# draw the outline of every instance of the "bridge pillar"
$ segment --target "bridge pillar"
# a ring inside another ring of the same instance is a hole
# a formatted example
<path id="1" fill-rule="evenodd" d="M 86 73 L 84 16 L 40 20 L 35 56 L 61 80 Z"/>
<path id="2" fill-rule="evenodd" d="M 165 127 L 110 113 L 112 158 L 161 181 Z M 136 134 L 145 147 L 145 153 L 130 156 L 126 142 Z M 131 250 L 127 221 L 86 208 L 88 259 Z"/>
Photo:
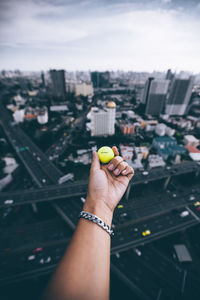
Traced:
<path id="1" fill-rule="evenodd" d="M 125 194 L 125 199 L 128 200 L 129 198 L 130 191 L 131 187 L 131 185 L 129 184 Z"/>
<path id="2" fill-rule="evenodd" d="M 171 176 L 168 176 L 165 181 L 164 184 L 164 189 L 167 189 L 167 187 L 171 178 Z"/>

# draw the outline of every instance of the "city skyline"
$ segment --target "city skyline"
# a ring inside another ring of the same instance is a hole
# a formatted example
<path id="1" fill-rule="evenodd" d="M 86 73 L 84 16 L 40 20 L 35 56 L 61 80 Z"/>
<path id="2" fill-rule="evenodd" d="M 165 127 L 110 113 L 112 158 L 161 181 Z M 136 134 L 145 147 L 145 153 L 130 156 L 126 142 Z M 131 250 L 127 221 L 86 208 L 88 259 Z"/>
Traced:
<path id="1" fill-rule="evenodd" d="M 0 61 L 2 69 L 45 70 L 52 68 L 62 68 L 70 70 L 115 70 L 119 69 L 140 71 L 166 70 L 171 67 L 177 71 L 184 70 L 198 73 L 200 69 L 199 60 L 200 42 L 199 38 L 200 22 L 198 17 L 200 10 L 200 1 L 163 0 L 147 1 L 143 0 L 138 3 L 134 1 L 98 1 L 84 0 L 70 1 L 32 0 L 26 1 L 2 0 L 0 4 L 0 20 L 1 24 L 0 35 L 0 50 L 1 56 Z"/>
<path id="2" fill-rule="evenodd" d="M 64 252 L 69 250 L 73 233 L 77 226 L 80 213 L 90 208 L 91 185 L 93 181 L 91 168 L 94 152 L 102 154 L 103 145 L 105 155 L 111 153 L 109 160 L 101 160 L 104 165 L 97 165 L 102 176 L 98 177 L 99 191 L 92 199 L 100 202 L 104 194 L 113 213 L 115 206 L 112 200 L 117 194 L 109 187 L 116 186 L 116 192 L 128 184 L 126 191 L 121 191 L 112 221 L 107 219 L 110 215 L 107 210 L 96 210 L 105 226 L 109 223 L 110 233 L 114 230 L 114 235 L 105 252 L 100 244 L 93 246 L 101 248 L 100 258 L 106 264 L 105 268 L 110 273 L 107 277 L 110 283 L 109 300 L 156 299 L 199 300 L 200 288 L 200 243 L 199 239 L 200 227 L 200 72 L 196 77 L 186 72 L 175 73 L 171 68 L 166 72 L 117 72 L 83 71 L 73 72 L 63 68 L 48 68 L 49 72 L 38 70 L 34 72 L 14 70 L 0 70 L 0 233 L 0 286 L 2 299 L 36 300 L 43 297 L 56 266 L 62 264 Z M 76 288 L 78 295 L 73 294 L 76 298 L 83 294 L 89 299 L 103 288 L 99 278 L 105 278 L 104 267 L 98 268 L 98 273 L 93 272 L 94 283 L 90 280 L 86 284 L 83 292 Z M 83 259 L 91 271 L 96 262 L 89 256 L 87 262 L 83 257 L 82 244 L 78 243 L 76 249 L 82 258 L 74 270 L 79 270 Z M 70 273 L 67 277 L 72 283 L 74 278 L 81 282 L 83 276 L 77 277 Z M 36 50 L 31 62 L 41 63 Z M 96 290 L 87 296 L 88 286 L 93 286 Z M 100 241 L 99 236 L 93 242 Z M 103 253 L 107 253 L 107 258 L 103 257 Z M 58 291 L 65 291 L 61 286 Z M 36 37 L 32 44 L 36 44 Z M 102 191 L 108 192 L 107 196 Z"/>

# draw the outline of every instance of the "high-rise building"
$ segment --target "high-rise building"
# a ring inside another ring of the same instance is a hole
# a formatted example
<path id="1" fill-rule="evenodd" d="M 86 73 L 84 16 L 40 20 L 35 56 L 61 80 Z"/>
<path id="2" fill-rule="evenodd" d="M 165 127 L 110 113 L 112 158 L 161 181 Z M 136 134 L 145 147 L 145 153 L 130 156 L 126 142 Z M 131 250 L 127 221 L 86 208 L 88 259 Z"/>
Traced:
<path id="1" fill-rule="evenodd" d="M 100 72 L 94 71 L 96 72 L 91 72 L 91 80 L 93 84 L 93 87 L 96 88 L 109 88 L 110 86 L 110 73 L 108 71 L 104 72 Z"/>
<path id="2" fill-rule="evenodd" d="M 173 80 L 175 75 L 175 74 L 171 72 L 171 69 L 167 69 L 169 70 L 167 71 L 165 79 L 169 80 Z"/>
<path id="3" fill-rule="evenodd" d="M 169 85 L 167 95 L 167 99 L 169 96 L 169 94 L 171 90 L 172 83 L 175 77 L 175 73 L 172 73 L 171 69 L 167 69 L 169 70 L 167 71 L 165 79 L 169 80 Z"/>
<path id="4" fill-rule="evenodd" d="M 153 78 L 149 78 L 147 81 L 145 88 L 144 94 L 144 98 L 143 102 L 146 106 L 145 107 L 145 114 L 155 115 L 159 115 L 162 113 L 166 97 L 168 89 L 169 84 L 169 80 L 156 80 Z"/>
<path id="5" fill-rule="evenodd" d="M 44 72 L 41 73 L 42 87 L 45 88 L 46 84 L 45 83 L 45 79 Z"/>
<path id="6" fill-rule="evenodd" d="M 166 108 L 165 110 L 166 114 L 171 115 L 184 115 L 186 112 L 187 107 L 192 93 L 193 81 L 193 77 L 188 78 L 190 79 L 174 79 L 172 82 L 170 92 L 168 96 Z"/>
<path id="7" fill-rule="evenodd" d="M 50 70 L 50 75 L 52 83 L 53 98 L 54 96 L 53 102 L 62 102 L 66 101 L 66 91 L 65 78 L 65 74 L 64 70 Z"/>
<path id="8" fill-rule="evenodd" d="M 143 90 L 142 104 L 146 104 L 147 103 L 147 99 L 149 94 L 149 90 L 151 85 L 151 81 L 155 80 L 154 79 L 154 77 L 149 77 L 145 84 L 144 91 Z"/>
<path id="9" fill-rule="evenodd" d="M 200 93 L 194 92 L 196 93 L 192 93 L 191 99 L 188 106 L 186 112 L 184 113 L 198 117 L 200 114 Z"/>
<path id="10" fill-rule="evenodd" d="M 94 136 L 114 135 L 115 133 L 115 122 L 116 106 L 114 102 L 108 102 L 108 103 L 105 109 L 104 110 L 100 110 L 97 108 L 93 108 L 92 112 L 91 113 L 91 135 Z"/>

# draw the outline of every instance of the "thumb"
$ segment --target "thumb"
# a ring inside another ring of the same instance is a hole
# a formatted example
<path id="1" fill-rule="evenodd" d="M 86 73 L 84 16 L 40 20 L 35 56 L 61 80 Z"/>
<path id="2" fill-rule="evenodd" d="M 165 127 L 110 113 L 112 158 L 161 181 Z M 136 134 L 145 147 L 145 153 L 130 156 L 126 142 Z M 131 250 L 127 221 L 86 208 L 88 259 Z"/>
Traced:
<path id="1" fill-rule="evenodd" d="M 91 166 L 91 170 L 99 170 L 100 168 L 100 162 L 99 157 L 97 153 L 98 152 L 93 151 L 93 157 Z"/>

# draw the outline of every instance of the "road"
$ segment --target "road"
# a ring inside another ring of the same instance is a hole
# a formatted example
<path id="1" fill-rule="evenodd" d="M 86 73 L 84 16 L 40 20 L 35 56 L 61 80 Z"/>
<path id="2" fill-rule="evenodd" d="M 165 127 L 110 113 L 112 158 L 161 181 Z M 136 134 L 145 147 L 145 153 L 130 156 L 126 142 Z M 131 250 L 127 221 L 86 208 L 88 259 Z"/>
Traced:
<path id="1" fill-rule="evenodd" d="M 6 110 L 5 110 L 1 104 L 0 109 L 0 121 L 5 133 L 15 152 L 26 169 L 35 182 L 38 187 L 41 187 L 49 185 L 53 183 L 57 183 L 59 178 L 64 174 L 52 164 L 45 155 L 32 141 L 21 129 L 18 125 L 14 125 L 10 116 Z"/>
<path id="2" fill-rule="evenodd" d="M 39 189 L 18 191 L 14 192 L 2 192 L 0 195 L 0 207 L 11 205 L 17 205 L 48 201 L 64 198 L 68 199 L 79 195 L 83 195 L 87 192 L 88 180 L 82 181 L 78 181 L 61 185 L 56 185 L 46 186 L 50 183 L 49 178 L 46 174 L 46 182 L 45 186 Z M 136 171 L 135 175 L 130 183 L 130 185 L 134 188 L 135 185 L 149 182 L 180 175 L 195 172 L 193 173 L 198 173 L 200 170 L 200 165 L 191 161 L 187 161 L 180 164 L 169 167 L 152 169 L 149 171 L 147 175 L 143 175 L 143 171 Z M 41 173 L 40 178 L 41 181 L 44 176 L 44 172 L 41 172 L 41 168 L 37 167 L 39 165 L 30 162 L 32 168 L 38 168 L 32 173 L 32 176 L 36 176 L 36 180 L 38 180 L 37 172 Z M 32 160 L 33 156 L 24 152 L 18 154 L 19 156 L 23 155 L 22 159 L 24 159 L 26 164 L 26 160 Z M 45 168 L 46 160 L 43 163 L 43 168 Z M 4 201 L 7 200 L 13 200 L 8 203 Z M 23 158 L 26 154 L 28 157 Z M 60 173 L 57 174 L 60 176 Z M 54 165 L 53 168 L 54 171 Z M 54 174 L 51 175 L 54 176 Z"/>
<path id="3" fill-rule="evenodd" d="M 93 101 L 88 107 L 85 111 L 83 111 L 77 119 L 75 119 L 71 125 L 71 128 L 64 131 L 64 134 L 55 141 L 53 145 L 49 147 L 49 148 L 45 153 L 47 157 L 51 160 L 55 159 L 61 156 L 65 151 L 71 142 L 73 138 L 73 135 L 77 129 L 83 129 L 85 122 L 86 117 L 90 110 L 92 106 L 95 106 L 97 102 L 97 98 L 94 98 Z"/>

